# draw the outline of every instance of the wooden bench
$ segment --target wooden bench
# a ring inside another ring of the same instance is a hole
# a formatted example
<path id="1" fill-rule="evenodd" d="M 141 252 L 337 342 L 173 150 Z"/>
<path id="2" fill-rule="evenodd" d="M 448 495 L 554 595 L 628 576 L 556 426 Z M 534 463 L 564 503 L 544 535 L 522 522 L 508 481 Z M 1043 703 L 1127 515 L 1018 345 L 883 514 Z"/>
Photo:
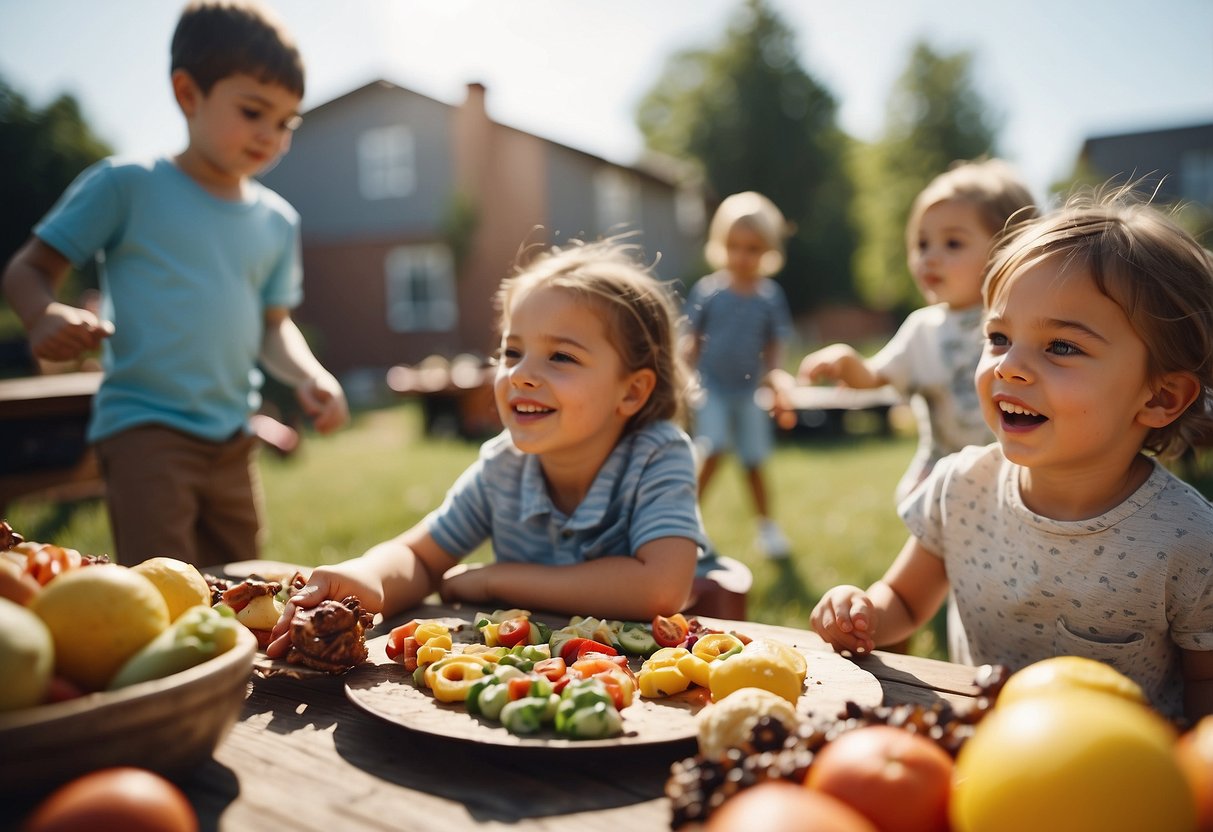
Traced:
<path id="1" fill-rule="evenodd" d="M 104 493 L 98 465 L 84 438 L 92 401 L 103 376 L 98 372 L 74 372 L 0 380 L 0 520 L 5 514 L 9 503 L 18 498 L 33 496 L 67 500 L 98 496 Z"/>

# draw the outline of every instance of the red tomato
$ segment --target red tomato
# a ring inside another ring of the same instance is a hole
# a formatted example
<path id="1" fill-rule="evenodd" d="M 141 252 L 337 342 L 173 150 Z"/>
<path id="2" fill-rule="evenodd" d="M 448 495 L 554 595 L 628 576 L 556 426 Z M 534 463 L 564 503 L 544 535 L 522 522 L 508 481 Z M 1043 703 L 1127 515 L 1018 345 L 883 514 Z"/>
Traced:
<path id="1" fill-rule="evenodd" d="M 685 617 L 680 613 L 676 613 L 669 617 L 659 615 L 654 618 L 651 625 L 653 638 L 660 647 L 675 647 L 681 645 L 687 638 L 689 631 L 689 625 Z"/>
<path id="2" fill-rule="evenodd" d="M 608 656 L 618 655 L 617 651 L 612 647 L 590 639 L 579 637 L 570 639 L 561 647 L 560 655 L 568 664 L 577 661 L 583 653 L 592 652 L 602 653 Z"/>
<path id="3" fill-rule="evenodd" d="M 581 676 L 587 678 L 605 671 L 621 670 L 629 675 L 634 676 L 627 662 L 626 656 L 613 656 L 587 652 L 571 665 L 572 670 Z"/>
<path id="4" fill-rule="evenodd" d="M 532 668 L 533 672 L 547 677 L 550 681 L 555 682 L 565 675 L 567 671 L 567 664 L 564 659 L 557 657 L 537 661 Z"/>
<path id="5" fill-rule="evenodd" d="M 390 634 L 400 633 L 401 637 L 408 637 L 413 636 L 417 628 L 423 621 L 415 618 L 406 623 L 392 630 Z"/>
<path id="6" fill-rule="evenodd" d="M 499 625 L 497 636 L 499 644 L 506 647 L 512 647 L 529 642 L 530 622 L 528 617 L 520 616 L 507 620 Z"/>
<path id="7" fill-rule="evenodd" d="M 881 829 L 896 829 L 900 832 L 944 832 L 949 828 L 948 811 L 953 764 L 952 758 L 930 739 L 906 730 L 886 725 L 874 725 L 848 731 L 825 745 L 813 760 L 805 784 L 808 788 L 826 793 L 848 804 Z"/>
<path id="8" fill-rule="evenodd" d="M 417 650 L 422 647 L 415 638 L 404 633 L 415 631 L 416 627 L 406 630 L 409 625 L 404 625 L 394 629 L 387 634 L 387 644 L 383 650 L 389 659 L 402 665 L 406 671 L 415 671 L 417 667 Z"/>
<path id="9" fill-rule="evenodd" d="M 507 683 L 509 696 L 511 701 L 530 696 L 533 679 L 527 676 L 509 678 Z"/>

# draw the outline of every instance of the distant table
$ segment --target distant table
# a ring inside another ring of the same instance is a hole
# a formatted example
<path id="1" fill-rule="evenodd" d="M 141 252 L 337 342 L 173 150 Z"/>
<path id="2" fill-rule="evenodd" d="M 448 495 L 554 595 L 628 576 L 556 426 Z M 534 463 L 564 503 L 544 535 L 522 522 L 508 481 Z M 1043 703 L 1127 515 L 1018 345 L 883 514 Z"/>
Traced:
<path id="1" fill-rule="evenodd" d="M 101 481 L 95 458 L 84 442 L 84 434 L 94 397 L 103 378 L 100 372 L 73 372 L 0 380 L 0 518 L 14 498 L 45 492 L 63 500 L 100 493 Z"/>
<path id="2" fill-rule="evenodd" d="M 841 386 L 807 385 L 793 388 L 788 394 L 789 403 L 797 416 L 796 426 L 792 428 L 792 432 L 804 432 L 812 434 L 839 435 L 847 432 L 848 413 L 865 412 L 875 415 L 880 421 L 880 430 L 883 434 L 889 430 L 889 409 L 903 401 L 896 390 L 889 386 L 872 389 L 858 389 Z M 772 393 L 767 389 L 762 387 L 756 394 L 757 402 L 765 408 L 770 409 Z"/>

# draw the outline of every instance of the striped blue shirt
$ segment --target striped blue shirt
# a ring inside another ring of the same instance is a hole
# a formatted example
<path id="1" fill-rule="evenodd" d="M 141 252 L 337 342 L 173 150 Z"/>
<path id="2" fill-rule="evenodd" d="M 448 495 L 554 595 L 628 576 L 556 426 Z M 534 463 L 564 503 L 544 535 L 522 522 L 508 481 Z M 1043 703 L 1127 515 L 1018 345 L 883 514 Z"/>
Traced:
<path id="1" fill-rule="evenodd" d="M 478 460 L 465 471 L 448 492 L 442 505 L 425 518 L 430 534 L 442 549 L 461 559 L 489 538 L 497 561 L 566 565 L 606 556 L 634 556 L 639 546 L 664 537 L 682 537 L 694 540 L 702 552 L 708 545 L 697 501 L 696 476 L 691 443 L 685 433 L 671 422 L 659 422 L 623 436 L 602 466 L 584 500 L 568 517 L 551 502 L 538 457 L 517 450 L 506 431 L 482 445 Z"/>

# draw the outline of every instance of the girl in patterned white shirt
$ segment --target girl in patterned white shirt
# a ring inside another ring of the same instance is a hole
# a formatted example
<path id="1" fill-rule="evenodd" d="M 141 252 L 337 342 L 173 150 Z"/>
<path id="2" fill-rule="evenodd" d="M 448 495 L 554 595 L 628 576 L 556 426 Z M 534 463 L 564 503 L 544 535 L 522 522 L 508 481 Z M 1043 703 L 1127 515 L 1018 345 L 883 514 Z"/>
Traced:
<path id="1" fill-rule="evenodd" d="M 989 257 L 1010 227 L 1037 216 L 1034 199 L 1016 172 L 1002 159 L 958 162 L 932 180 L 915 198 L 906 227 L 907 260 L 914 279 L 929 305 L 912 312 L 887 344 L 867 359 L 849 344 L 831 344 L 804 357 L 798 375 L 809 382 L 834 381 L 852 388 L 869 389 L 890 385 L 909 401 L 918 426 L 918 447 L 894 494 L 900 502 L 929 472 L 939 459 L 970 444 L 986 444 L 993 439 L 978 409 L 973 377 L 981 349 L 981 282 Z"/>
<path id="2" fill-rule="evenodd" d="M 308 585 L 290 599 L 267 653 L 278 656 L 287 648 L 285 632 L 296 607 L 312 607 L 324 599 L 357 595 L 368 610 L 389 616 L 417 604 L 436 590 L 448 601 L 509 606 L 600 617 L 643 621 L 677 612 L 694 600 L 705 615 L 720 612 L 703 606 L 712 592 L 744 594 L 749 575 L 741 563 L 704 554 L 708 546 L 697 502 L 695 469 L 690 438 L 674 423 L 683 410 L 689 376 L 676 350 L 676 312 L 671 291 L 636 261 L 632 248 L 611 240 L 546 251 L 502 284 L 498 294 L 502 335 L 493 395 L 505 430 L 482 446 L 479 458 L 453 485 L 442 504 L 409 530 L 351 560 L 313 570 Z M 494 563 L 467 569 L 459 561 L 487 540 L 492 543 Z M 727 590 L 717 575 L 735 580 Z"/>
<path id="3" fill-rule="evenodd" d="M 1213 430 L 1213 259 L 1193 238 L 1123 187 L 1106 199 L 1078 198 L 1017 234 L 990 264 L 984 288 L 986 342 L 976 376 L 982 414 L 999 441 L 986 447 L 971 447 L 944 459 L 899 508 L 912 536 L 882 579 L 865 590 L 847 585 L 828 590 L 812 613 L 813 626 L 835 649 L 862 652 L 903 639 L 931 618 L 950 592 L 957 612 L 949 621 L 949 649 L 954 662 L 1002 664 L 1013 670 L 1052 655 L 1077 655 L 1104 661 L 1138 682 L 1159 712 L 1193 720 L 1213 711 L 1213 505 L 1161 465 L 1157 457 L 1184 452 Z"/>

